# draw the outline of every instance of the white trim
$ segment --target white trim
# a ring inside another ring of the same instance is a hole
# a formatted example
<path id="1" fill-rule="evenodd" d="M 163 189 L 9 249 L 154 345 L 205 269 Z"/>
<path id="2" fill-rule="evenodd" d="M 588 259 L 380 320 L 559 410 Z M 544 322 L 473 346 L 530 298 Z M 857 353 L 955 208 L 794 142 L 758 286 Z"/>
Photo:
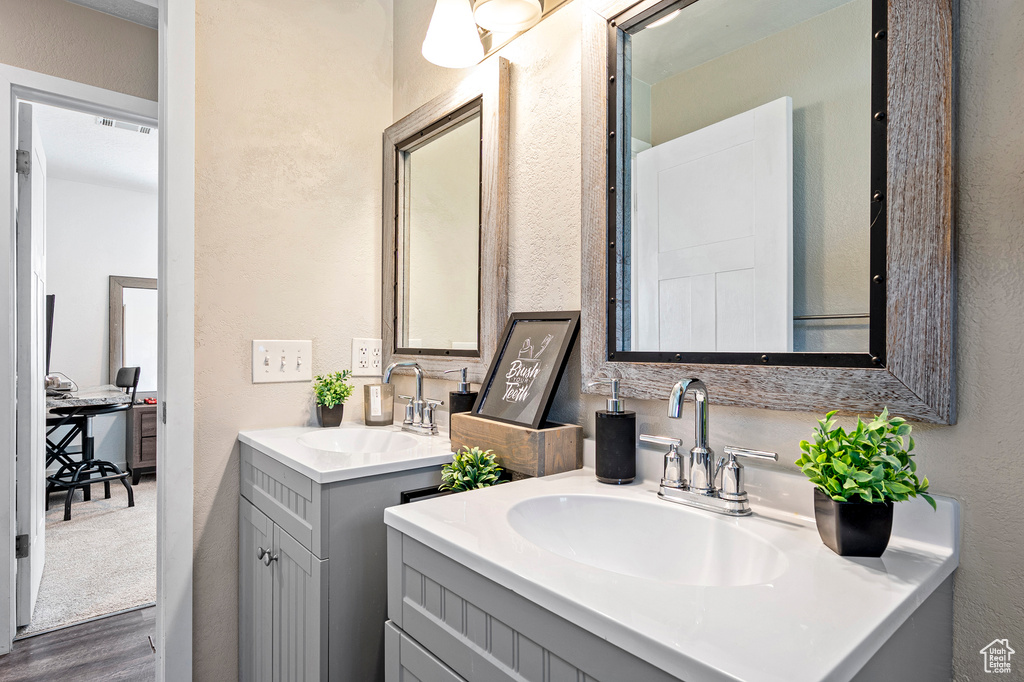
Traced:
<path id="1" fill-rule="evenodd" d="M 15 529 L 15 420 L 16 398 L 15 374 L 16 350 L 15 327 L 15 212 L 13 196 L 15 191 L 14 152 L 16 146 L 14 124 L 18 99 L 45 103 L 95 113 L 100 113 L 150 125 L 156 124 L 157 106 L 154 102 L 54 77 L 0 64 L 0 93 L 5 93 L 8 105 L 0 107 L 0 131 L 4 131 L 1 158 L 8 160 L 0 164 L 0 208 L 0 233 L 7 237 L 0 240 L 0 283 L 4 283 L 0 296 L 0 321 L 6 322 L 0 337 L 0 499 L 8 499 L 8 505 L 0 504 L 0 547 L 7 547 L 7 561 L 0 560 L 0 654 L 9 653 L 16 630 L 15 586 L 16 562 L 14 555 Z"/>
<path id="2" fill-rule="evenodd" d="M 159 3 L 159 80 L 160 126 L 159 254 L 158 293 L 161 326 L 159 348 L 159 410 L 165 410 L 165 420 L 158 420 L 158 565 L 156 641 L 158 682 L 190 682 L 192 673 L 193 483 L 194 415 L 194 217 L 195 191 L 195 0 L 165 0 Z"/>

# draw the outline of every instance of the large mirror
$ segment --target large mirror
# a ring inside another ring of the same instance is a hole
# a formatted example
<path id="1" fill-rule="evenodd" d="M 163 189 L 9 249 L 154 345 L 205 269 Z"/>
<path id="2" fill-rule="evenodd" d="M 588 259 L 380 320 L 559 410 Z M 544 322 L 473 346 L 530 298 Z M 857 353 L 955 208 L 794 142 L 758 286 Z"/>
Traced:
<path id="1" fill-rule="evenodd" d="M 872 128 L 872 0 L 685 0 L 627 18 L 621 33 L 623 82 L 617 92 L 621 109 L 622 205 L 617 208 L 617 258 L 611 265 L 621 296 L 611 313 L 616 351 L 666 355 L 697 354 L 709 361 L 743 359 L 735 354 L 753 354 L 791 365 L 790 353 L 827 353 L 826 362 L 857 365 L 883 350 L 871 346 L 871 223 L 881 210 L 871 200 L 873 135 L 879 144 L 877 159 L 884 162 L 884 127 Z"/>
<path id="2" fill-rule="evenodd" d="M 420 107 L 385 130 L 384 137 L 382 337 L 384 362 L 415 360 L 429 376 L 439 377 L 448 368 L 467 367 L 472 381 L 482 380 L 506 317 L 507 279 L 507 156 L 508 61 L 496 57 L 477 67 L 459 86 Z"/>
<path id="3" fill-rule="evenodd" d="M 952 219 L 953 0 L 593 0 L 583 8 L 583 176 L 582 371 L 584 386 L 597 379 L 617 378 L 624 397 L 663 398 L 681 377 L 700 376 L 721 404 L 810 411 L 877 412 L 884 408 L 911 419 L 948 423 L 955 420 L 955 259 Z"/>
<path id="4" fill-rule="evenodd" d="M 398 145 L 398 186 L 397 253 L 399 284 L 398 353 L 430 349 L 435 352 L 454 351 L 478 356 L 480 210 L 481 100 L 477 101 L 445 118 L 439 126 L 421 131 Z"/>

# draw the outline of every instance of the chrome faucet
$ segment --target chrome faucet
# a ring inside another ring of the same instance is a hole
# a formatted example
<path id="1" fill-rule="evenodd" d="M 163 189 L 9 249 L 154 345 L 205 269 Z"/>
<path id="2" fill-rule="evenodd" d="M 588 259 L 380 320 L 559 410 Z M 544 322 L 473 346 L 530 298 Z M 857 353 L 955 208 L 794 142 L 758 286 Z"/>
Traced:
<path id="1" fill-rule="evenodd" d="M 675 383 L 669 397 L 669 418 L 681 419 L 684 399 L 691 392 L 694 397 L 695 409 L 694 446 L 684 458 L 678 452 L 682 440 L 669 437 L 641 434 L 640 441 L 671 446 L 665 457 L 664 473 L 658 494 L 662 499 L 728 515 L 741 516 L 751 514 L 748 497 L 743 485 L 743 467 L 735 457 L 746 457 L 778 460 L 775 453 L 726 446 L 725 451 L 727 456 L 715 461 L 714 451 L 709 447 L 709 400 L 706 386 L 698 379 L 692 378 Z M 723 482 L 718 486 L 720 475 Z"/>
<path id="2" fill-rule="evenodd" d="M 444 404 L 443 401 L 424 399 L 423 394 L 423 372 L 421 367 L 414 361 L 392 363 L 384 370 L 383 383 L 390 383 L 393 370 L 399 367 L 411 367 L 415 373 L 415 386 L 414 397 L 398 396 L 408 400 L 405 418 L 403 424 L 403 430 L 424 435 L 436 435 L 438 431 L 434 418 L 435 408 Z"/>
<path id="3" fill-rule="evenodd" d="M 714 452 L 709 446 L 708 438 L 709 412 L 708 395 L 706 387 L 699 379 L 692 378 L 678 382 L 673 386 L 669 398 L 669 417 L 675 419 L 681 418 L 684 399 L 688 393 L 693 393 L 695 406 L 695 424 L 694 429 L 695 445 L 690 451 L 690 473 L 689 488 L 692 492 L 708 495 L 714 494 L 715 471 Z"/>

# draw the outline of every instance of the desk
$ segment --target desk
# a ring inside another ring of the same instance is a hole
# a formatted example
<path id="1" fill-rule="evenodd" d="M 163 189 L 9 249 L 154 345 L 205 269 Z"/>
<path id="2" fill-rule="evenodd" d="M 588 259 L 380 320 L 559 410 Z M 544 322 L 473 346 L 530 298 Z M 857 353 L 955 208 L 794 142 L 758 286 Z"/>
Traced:
<path id="1" fill-rule="evenodd" d="M 46 405 L 48 411 L 57 410 L 61 412 L 48 412 L 46 440 L 47 449 L 46 458 L 47 466 L 58 461 L 61 466 L 55 474 L 47 477 L 47 509 L 49 505 L 49 493 L 58 490 L 66 490 L 65 521 L 70 519 L 71 500 L 75 489 L 82 487 L 85 501 L 90 499 L 90 484 L 104 482 L 105 498 L 110 498 L 109 481 L 120 479 L 128 490 L 129 507 L 134 506 L 133 492 L 124 475 L 115 465 L 106 462 L 94 460 L 93 409 L 130 403 L 131 396 L 113 385 L 106 385 L 55 396 L 47 396 Z M 67 447 L 78 434 L 82 439 L 81 462 L 71 460 Z M 50 437 L 63 426 L 71 426 L 70 430 L 55 442 Z"/>

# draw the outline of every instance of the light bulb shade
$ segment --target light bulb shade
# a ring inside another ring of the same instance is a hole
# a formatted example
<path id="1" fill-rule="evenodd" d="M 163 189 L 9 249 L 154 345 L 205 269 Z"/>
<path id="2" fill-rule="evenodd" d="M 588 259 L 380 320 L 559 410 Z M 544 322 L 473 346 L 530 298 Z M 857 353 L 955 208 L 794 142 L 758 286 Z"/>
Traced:
<path id="1" fill-rule="evenodd" d="M 437 0 L 422 46 L 422 55 L 430 62 L 446 68 L 463 68 L 475 65 L 483 59 L 484 53 L 469 0 Z"/>
<path id="2" fill-rule="evenodd" d="M 474 9 L 474 16 L 477 24 L 486 29 L 498 33 L 514 33 L 526 30 L 540 21 L 543 12 L 540 0 L 475 0 Z"/>

